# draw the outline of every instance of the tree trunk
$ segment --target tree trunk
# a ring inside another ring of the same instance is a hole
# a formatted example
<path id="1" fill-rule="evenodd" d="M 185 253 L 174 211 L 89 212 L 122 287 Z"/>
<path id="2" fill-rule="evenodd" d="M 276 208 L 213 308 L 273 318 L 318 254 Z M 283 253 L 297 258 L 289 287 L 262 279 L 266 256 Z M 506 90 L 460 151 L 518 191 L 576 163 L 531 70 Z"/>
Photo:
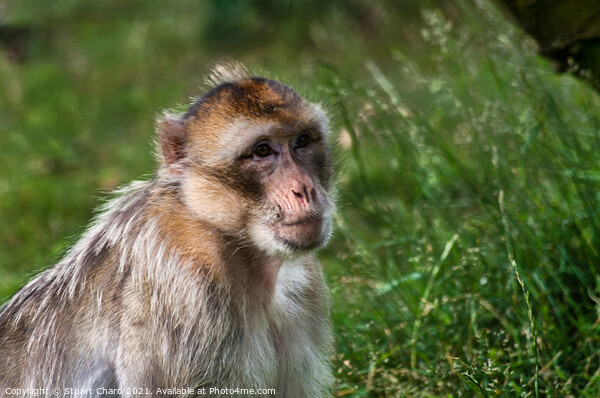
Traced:
<path id="1" fill-rule="evenodd" d="M 519 25 L 530 35 L 535 39 L 539 47 L 539 53 L 553 61 L 556 70 L 560 72 L 567 71 L 590 82 L 596 89 L 600 90 L 600 0 L 496 0 L 514 17 Z"/>

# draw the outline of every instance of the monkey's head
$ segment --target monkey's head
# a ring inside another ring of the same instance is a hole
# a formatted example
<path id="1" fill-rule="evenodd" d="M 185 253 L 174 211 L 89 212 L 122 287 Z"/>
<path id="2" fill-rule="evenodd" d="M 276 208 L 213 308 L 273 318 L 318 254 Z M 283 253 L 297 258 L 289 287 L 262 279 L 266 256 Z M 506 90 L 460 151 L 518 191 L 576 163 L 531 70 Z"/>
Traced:
<path id="1" fill-rule="evenodd" d="M 167 115 L 158 123 L 163 164 L 161 170 L 162 176 L 180 181 L 182 201 L 194 216 L 226 234 L 254 246 L 271 255 L 290 255 L 314 249 L 325 244 L 330 235 L 332 214 L 334 206 L 331 196 L 331 163 L 327 140 L 329 128 L 326 116 L 319 106 L 308 103 L 289 87 L 269 79 L 247 76 L 236 71 L 223 70 L 213 79 L 217 84 L 212 90 L 196 101 L 182 117 Z"/>

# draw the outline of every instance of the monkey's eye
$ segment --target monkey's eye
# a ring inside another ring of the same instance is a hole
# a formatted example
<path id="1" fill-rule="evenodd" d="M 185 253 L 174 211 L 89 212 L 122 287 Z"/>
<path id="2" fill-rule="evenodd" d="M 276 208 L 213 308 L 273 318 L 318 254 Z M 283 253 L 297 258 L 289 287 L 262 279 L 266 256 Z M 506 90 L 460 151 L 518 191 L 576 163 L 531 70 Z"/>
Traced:
<path id="1" fill-rule="evenodd" d="M 265 143 L 261 143 L 254 148 L 253 153 L 255 155 L 259 157 L 265 157 L 270 155 L 274 153 L 272 149 L 269 145 Z"/>
<path id="2" fill-rule="evenodd" d="M 296 141 L 295 146 L 297 148 L 302 148 L 306 147 L 311 143 L 311 139 L 309 135 L 305 133 L 301 133 L 303 134 L 299 135 Z"/>

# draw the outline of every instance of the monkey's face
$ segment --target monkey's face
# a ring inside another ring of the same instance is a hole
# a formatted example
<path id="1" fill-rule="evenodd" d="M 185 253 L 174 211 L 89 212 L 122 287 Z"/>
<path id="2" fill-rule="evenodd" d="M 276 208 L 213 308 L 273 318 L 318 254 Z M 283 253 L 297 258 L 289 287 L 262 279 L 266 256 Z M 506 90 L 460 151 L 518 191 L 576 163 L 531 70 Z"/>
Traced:
<path id="1" fill-rule="evenodd" d="M 251 78 L 219 87 L 198 101 L 188 112 L 181 121 L 165 120 L 161 126 L 163 154 L 169 168 L 181 175 L 183 199 L 196 215 L 228 234 L 234 235 L 244 242 L 249 242 L 271 255 L 289 255 L 314 249 L 326 243 L 331 232 L 331 216 L 334 206 L 330 193 L 331 165 L 327 143 L 327 119 L 319 108 L 307 103 L 289 88 L 273 81 L 257 78 Z"/>
<path id="2" fill-rule="evenodd" d="M 240 158 L 240 170 L 242 178 L 252 187 L 256 189 L 257 206 L 251 211 L 248 221 L 248 235 L 257 246 L 270 253 L 291 253 L 314 249 L 326 243 L 330 235 L 333 204 L 328 192 L 330 172 L 329 156 L 324 135 L 316 129 L 290 129 L 274 124 L 268 134 L 263 134 L 253 139 Z"/>

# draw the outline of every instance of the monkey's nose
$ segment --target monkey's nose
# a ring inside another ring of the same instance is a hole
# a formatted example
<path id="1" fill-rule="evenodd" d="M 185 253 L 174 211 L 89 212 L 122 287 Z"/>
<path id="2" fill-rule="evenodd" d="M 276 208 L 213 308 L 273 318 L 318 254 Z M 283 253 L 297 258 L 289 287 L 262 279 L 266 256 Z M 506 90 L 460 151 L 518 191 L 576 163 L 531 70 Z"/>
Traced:
<path id="1" fill-rule="evenodd" d="M 314 188 L 310 188 L 310 193 L 305 185 L 304 185 L 299 189 L 292 189 L 292 192 L 296 198 L 300 201 L 301 204 L 307 204 L 312 203 L 310 202 L 314 200 L 314 196 L 316 192 Z"/>

